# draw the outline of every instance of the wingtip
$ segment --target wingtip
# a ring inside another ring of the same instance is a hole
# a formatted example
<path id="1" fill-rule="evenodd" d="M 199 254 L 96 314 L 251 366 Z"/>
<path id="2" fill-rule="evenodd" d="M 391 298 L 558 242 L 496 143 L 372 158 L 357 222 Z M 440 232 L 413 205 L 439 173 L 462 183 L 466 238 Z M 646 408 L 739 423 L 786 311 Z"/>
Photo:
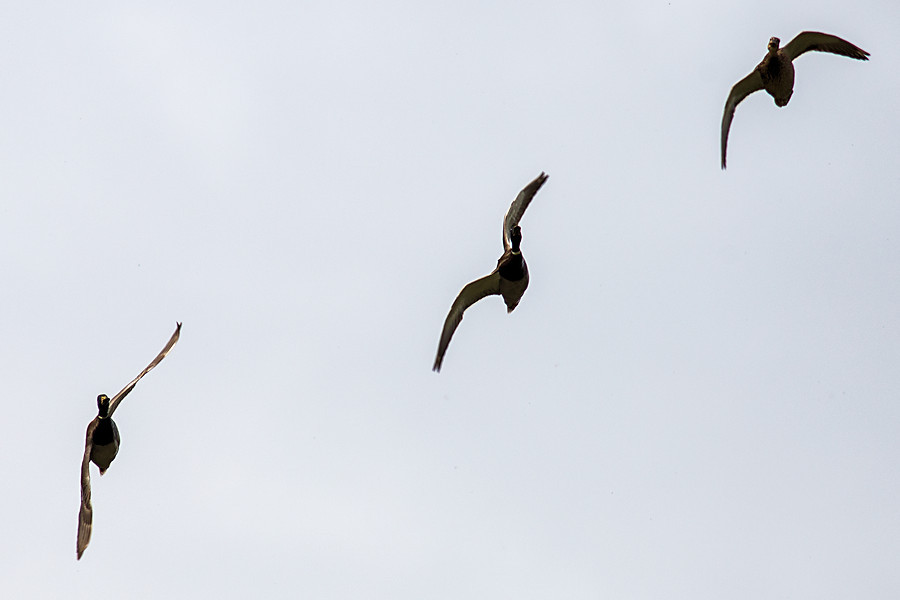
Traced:
<path id="1" fill-rule="evenodd" d="M 90 540 L 90 530 L 85 531 L 81 530 L 85 527 L 85 523 L 79 523 L 79 533 L 76 542 L 76 560 L 80 560 L 89 544 Z"/>

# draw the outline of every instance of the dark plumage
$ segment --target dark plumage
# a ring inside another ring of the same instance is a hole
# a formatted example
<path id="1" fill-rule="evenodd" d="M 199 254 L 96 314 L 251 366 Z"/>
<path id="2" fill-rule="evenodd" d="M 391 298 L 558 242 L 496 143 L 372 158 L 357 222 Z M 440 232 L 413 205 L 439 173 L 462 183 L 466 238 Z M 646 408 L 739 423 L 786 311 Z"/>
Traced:
<path id="1" fill-rule="evenodd" d="M 436 373 L 440 371 L 443 359 L 453 334 L 461 321 L 465 310 L 474 303 L 489 295 L 501 295 L 507 307 L 508 313 L 513 311 L 518 304 L 528 285 L 529 279 L 527 265 L 520 250 L 522 235 L 518 224 L 526 209 L 534 196 L 548 178 L 543 171 L 539 176 L 525 187 L 514 200 L 504 218 L 503 225 L 503 236 L 504 252 L 492 273 L 468 284 L 463 288 L 453 303 L 443 327 L 433 368 Z"/>
<path id="2" fill-rule="evenodd" d="M 144 370 L 111 399 L 103 393 L 97 397 L 98 415 L 87 426 L 85 446 L 81 468 L 81 504 L 79 512 L 77 542 L 77 559 L 81 558 L 90 540 L 92 525 L 91 484 L 89 464 L 93 461 L 97 466 L 101 475 L 107 470 L 117 454 L 120 442 L 119 432 L 112 416 L 119 404 L 132 390 L 140 379 L 162 361 L 178 340 L 180 335 L 181 323 L 177 323 L 175 331 L 163 349 Z"/>
<path id="3" fill-rule="evenodd" d="M 770 38 L 767 55 L 751 73 L 734 85 L 726 102 L 721 127 L 721 168 L 726 169 L 726 155 L 728 135 L 736 107 L 743 99 L 752 93 L 763 89 L 773 97 L 776 105 L 782 107 L 787 105 L 793 93 L 794 79 L 794 70 L 793 61 L 805 52 L 812 51 L 828 52 L 860 60 L 868 60 L 869 53 L 838 37 L 824 33 L 807 31 L 799 34 L 783 48 L 779 48 L 780 40 L 776 37 Z"/>

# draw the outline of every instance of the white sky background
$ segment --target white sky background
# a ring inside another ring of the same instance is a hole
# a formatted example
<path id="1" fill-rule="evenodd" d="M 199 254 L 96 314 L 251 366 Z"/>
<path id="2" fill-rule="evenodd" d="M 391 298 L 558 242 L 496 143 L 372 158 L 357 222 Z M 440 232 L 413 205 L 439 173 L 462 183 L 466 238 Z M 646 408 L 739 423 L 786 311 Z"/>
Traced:
<path id="1" fill-rule="evenodd" d="M 0 578 L 6 598 L 280 598 L 889 598 L 900 588 L 900 117 L 900 3 L 853 2 L 420 3 L 112 3 L 6 3 L 0 10 L 0 108 L 1 386 L 7 423 Z M 430 371 L 443 319 L 462 285 L 491 271 L 502 250 L 500 221 L 516 193 L 544 169 L 550 177 L 521 222 L 532 284 L 510 316 L 498 297 L 469 309 L 438 376 Z M 770 35 L 786 41 L 806 29 L 835 33 L 873 53 L 869 63 L 818 53 L 800 57 L 794 97 L 783 110 L 761 92 L 739 105 L 731 131 L 728 172 L 719 170 L 719 126 L 727 91 L 762 59 Z M 124 441 L 117 459 L 102 480 L 93 469 L 94 533 L 83 560 L 75 562 L 78 475 L 85 431 L 99 393 L 114 394 L 160 350 L 179 319 L 184 322 L 181 342 L 136 388 L 115 414 Z"/>

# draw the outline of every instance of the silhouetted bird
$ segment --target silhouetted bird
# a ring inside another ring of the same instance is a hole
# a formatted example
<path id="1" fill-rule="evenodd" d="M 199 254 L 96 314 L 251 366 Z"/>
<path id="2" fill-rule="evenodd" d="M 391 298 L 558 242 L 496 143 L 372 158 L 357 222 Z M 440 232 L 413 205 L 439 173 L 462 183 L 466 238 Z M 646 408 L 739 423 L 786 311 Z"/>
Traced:
<path id="1" fill-rule="evenodd" d="M 494 271 L 488 275 L 472 282 L 465 286 L 456 298 L 446 318 L 441 335 L 437 352 L 432 371 L 439 372 L 446 351 L 454 332 L 463 318 L 464 311 L 470 306 L 486 296 L 493 295 L 501 295 L 507 307 L 508 313 L 514 310 L 527 288 L 529 281 L 527 265 L 520 250 L 521 230 L 518 224 L 531 200 L 549 176 L 542 172 L 539 176 L 525 187 L 512 203 L 503 221 L 503 237 L 504 253 L 500 258 Z"/>
<path id="2" fill-rule="evenodd" d="M 750 74 L 733 86 L 726 103 L 721 126 L 721 168 L 726 169 L 726 154 L 728 134 L 736 107 L 749 94 L 764 89 L 773 97 L 776 105 L 780 107 L 787 105 L 793 92 L 794 78 L 793 60 L 807 51 L 829 52 L 860 60 L 868 60 L 869 53 L 838 37 L 824 33 L 807 31 L 799 34 L 783 48 L 779 48 L 780 40 L 776 37 L 769 38 L 768 53 Z"/>
<path id="3" fill-rule="evenodd" d="M 77 543 L 77 558 L 80 559 L 90 541 L 92 524 L 91 483 L 89 466 L 91 461 L 98 466 L 100 474 L 103 475 L 114 459 L 119 449 L 120 439 L 118 428 L 111 417 L 120 403 L 132 390 L 140 379 L 162 361 L 178 340 L 182 323 L 177 323 L 176 329 L 163 349 L 143 371 L 111 399 L 103 393 L 97 397 L 98 415 L 87 426 L 85 448 L 81 468 L 81 504 L 79 512 Z"/>

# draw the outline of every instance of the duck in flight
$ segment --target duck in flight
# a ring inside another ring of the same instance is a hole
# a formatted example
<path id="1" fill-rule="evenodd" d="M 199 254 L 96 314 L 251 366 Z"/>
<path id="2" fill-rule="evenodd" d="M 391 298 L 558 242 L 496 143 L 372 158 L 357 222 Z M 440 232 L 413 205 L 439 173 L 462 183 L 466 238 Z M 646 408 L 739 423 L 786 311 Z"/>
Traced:
<path id="1" fill-rule="evenodd" d="M 506 305 L 509 314 L 516 308 L 528 285 L 529 277 L 526 263 L 520 249 L 522 237 L 519 222 L 532 199 L 549 176 L 542 172 L 539 176 L 530 183 L 520 192 L 512 203 L 503 221 L 503 238 L 504 252 L 492 273 L 470 283 L 463 288 L 454 301 L 444 323 L 434 364 L 432 370 L 439 373 L 444 356 L 454 332 L 462 320 L 464 311 L 479 300 L 490 295 L 501 295 Z"/>
<path id="2" fill-rule="evenodd" d="M 726 154 L 728 134 L 736 107 L 741 101 L 753 92 L 764 90 L 772 96 L 777 106 L 782 107 L 787 105 L 793 92 L 795 70 L 792 62 L 805 52 L 812 51 L 828 52 L 860 60 L 868 60 L 869 53 L 851 43 L 836 36 L 819 32 L 806 31 L 799 34 L 784 47 L 780 49 L 780 40 L 776 37 L 769 38 L 768 53 L 750 74 L 733 86 L 726 103 L 721 126 L 721 168 L 726 169 Z"/>
<path id="3" fill-rule="evenodd" d="M 97 397 L 98 415 L 87 426 L 85 447 L 81 468 L 81 504 L 79 514 L 77 542 L 77 559 L 81 558 L 90 540 L 92 523 L 91 484 L 89 467 L 91 462 L 98 466 L 101 476 L 105 473 L 118 452 L 120 441 L 118 428 L 111 417 L 120 403 L 132 390 L 140 379 L 162 361 L 178 340 L 182 323 L 177 323 L 176 329 L 163 349 L 143 371 L 111 399 L 103 393 Z"/>

